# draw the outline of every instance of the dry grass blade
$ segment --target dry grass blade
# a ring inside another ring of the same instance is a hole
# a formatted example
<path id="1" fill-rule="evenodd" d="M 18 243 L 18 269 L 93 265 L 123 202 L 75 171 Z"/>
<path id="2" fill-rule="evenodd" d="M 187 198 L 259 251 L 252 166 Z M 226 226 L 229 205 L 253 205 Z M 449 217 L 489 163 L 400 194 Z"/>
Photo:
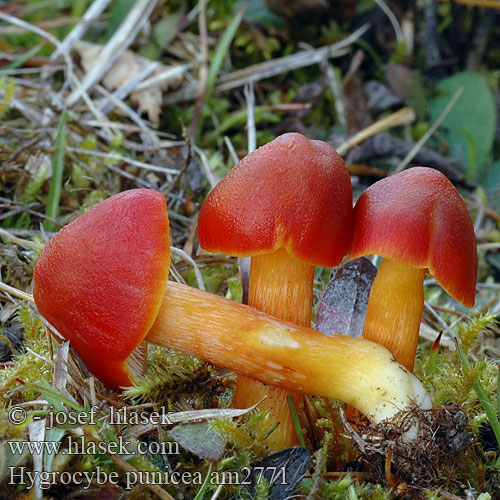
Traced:
<path id="1" fill-rule="evenodd" d="M 76 42 L 80 40 L 90 26 L 92 22 L 96 20 L 106 8 L 112 0 L 95 0 L 90 6 L 76 25 L 56 49 L 56 51 L 51 55 L 51 59 L 56 59 L 59 55 L 70 52 Z"/>
<path id="2" fill-rule="evenodd" d="M 66 105 L 70 107 L 74 106 L 79 100 L 84 92 L 91 88 L 94 84 L 98 82 L 106 72 L 128 47 L 133 41 L 138 32 L 147 21 L 157 2 L 156 0 L 138 0 L 130 11 L 120 27 L 104 47 L 97 62 L 87 74 L 81 83 L 80 87 L 76 89 L 70 94 L 66 100 Z"/>
<path id="3" fill-rule="evenodd" d="M 32 295 L 17 289 L 6 284 L 0 281 L 0 290 L 1 290 L 11 295 L 21 299 L 24 300 L 34 303 L 34 299 Z"/>
<path id="4" fill-rule="evenodd" d="M 252 81 L 257 81 L 291 71 L 300 68 L 320 63 L 326 59 L 342 56 L 349 52 L 348 47 L 357 40 L 369 29 L 369 25 L 364 25 L 349 36 L 337 43 L 320 48 L 302 51 L 292 55 L 286 56 L 250 66 L 241 70 L 235 71 L 218 79 L 214 90 L 220 92 L 233 89 L 244 85 Z M 167 104 L 171 104 L 186 100 L 193 100 L 196 96 L 197 88 L 197 84 L 192 84 L 178 91 L 167 95 L 163 101 Z"/>
<path id="5" fill-rule="evenodd" d="M 61 90 L 64 90 L 74 80 L 76 80 L 73 69 L 72 61 L 67 51 L 63 49 L 60 42 L 52 34 L 22 20 L 0 11 L 0 18 L 6 22 L 13 24 L 21 28 L 34 33 L 47 40 L 58 49 L 63 56 L 66 66 L 66 80 Z"/>
<path id="6" fill-rule="evenodd" d="M 112 462 L 122 470 L 129 473 L 137 474 L 138 470 L 118 455 L 110 452 L 107 456 Z M 144 486 L 156 495 L 163 500 L 176 500 L 172 496 L 157 484 L 152 484 L 145 482 Z M 92 434 L 83 428 L 83 432 L 86 438 L 94 443 L 98 444 L 101 442 L 92 435 Z"/>
<path id="7" fill-rule="evenodd" d="M 171 247 L 171 252 L 176 255 L 180 257 L 186 261 L 193 266 L 193 268 L 195 275 L 198 287 L 201 290 L 206 290 L 205 283 L 204 285 L 203 277 L 196 263 L 185 251 L 175 247 Z"/>
<path id="8" fill-rule="evenodd" d="M 73 152 L 79 154 L 93 156 L 120 161 L 144 169 L 158 172 L 163 173 L 169 175 L 174 175 L 178 173 L 177 170 L 150 164 L 117 154 L 113 153 L 107 153 L 76 148 L 70 147 L 66 147 L 67 152 Z"/>
<path id="9" fill-rule="evenodd" d="M 464 91 L 464 87 L 460 87 L 451 99 L 441 114 L 438 118 L 409 152 L 396 168 L 393 173 L 397 173 L 401 171 L 408 166 L 411 161 L 428 140 L 441 124 L 452 109 L 458 99 Z"/>
<path id="10" fill-rule="evenodd" d="M 408 125 L 414 122 L 416 117 L 415 111 L 411 108 L 405 107 L 393 113 L 388 117 L 381 119 L 357 133 L 348 140 L 336 148 L 339 154 L 345 154 L 348 150 L 374 135 L 396 126 L 404 125 Z"/>

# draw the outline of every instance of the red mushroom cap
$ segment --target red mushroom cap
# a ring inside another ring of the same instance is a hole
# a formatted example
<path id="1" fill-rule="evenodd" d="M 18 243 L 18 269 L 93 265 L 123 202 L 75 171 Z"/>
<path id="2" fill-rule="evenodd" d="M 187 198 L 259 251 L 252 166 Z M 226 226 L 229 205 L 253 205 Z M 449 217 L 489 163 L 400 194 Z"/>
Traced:
<path id="1" fill-rule="evenodd" d="M 145 189 L 135 189 L 120 193 L 102 202 L 65 227 L 51 239 L 38 259 L 34 271 L 34 296 L 39 311 L 73 346 L 91 373 L 110 387 L 130 386 L 133 377 L 126 359 L 142 341 L 155 320 L 164 295 L 169 270 L 170 256 L 169 226 L 165 200 L 161 193 Z"/>
<path id="2" fill-rule="evenodd" d="M 469 307 L 474 306 L 477 271 L 477 259 L 476 242 L 473 225 L 470 216 L 462 199 L 452 183 L 439 171 L 424 167 L 415 167 L 379 181 L 372 185 L 361 195 L 354 209 L 354 232 L 350 255 L 352 259 L 367 254 L 376 254 L 389 259 L 396 260 L 416 267 L 427 268 L 429 272 L 452 297 Z"/>
<path id="3" fill-rule="evenodd" d="M 350 177 L 343 160 L 331 146 L 322 141 L 310 140 L 297 133 L 287 133 L 247 155 L 209 194 L 201 209 L 198 224 L 199 243 L 205 250 L 239 256 L 249 256 L 273 252 L 283 247 L 292 255 L 312 265 L 331 266 L 338 264 L 348 250 L 352 232 L 352 190 Z"/>

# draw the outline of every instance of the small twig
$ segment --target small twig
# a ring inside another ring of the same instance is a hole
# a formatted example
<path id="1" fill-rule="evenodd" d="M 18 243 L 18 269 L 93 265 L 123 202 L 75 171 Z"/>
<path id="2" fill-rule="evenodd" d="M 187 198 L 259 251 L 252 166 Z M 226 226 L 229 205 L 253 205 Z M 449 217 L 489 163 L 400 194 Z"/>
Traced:
<path id="1" fill-rule="evenodd" d="M 474 221 L 474 234 L 476 235 L 476 239 L 478 239 L 478 235 L 482 224 L 483 223 L 485 214 L 484 209 L 485 208 L 479 196 L 475 195 L 473 195 L 477 203 L 478 207 L 477 213 L 476 217 Z"/>
<path id="2" fill-rule="evenodd" d="M 109 152 L 109 153 L 95 151 L 77 148 L 70 147 L 66 147 L 67 151 L 79 154 L 98 157 L 120 161 L 144 169 L 163 173 L 169 175 L 174 175 L 178 173 L 178 170 L 168 168 L 159 166 L 153 165 L 114 153 Z"/>
<path id="3" fill-rule="evenodd" d="M 208 160 L 205 154 L 201 149 L 194 145 L 193 146 L 193 150 L 197 153 L 201 160 L 201 165 L 212 188 L 216 185 L 219 181 L 212 171 Z"/>
<path id="4" fill-rule="evenodd" d="M 219 484 L 213 495 L 210 500 L 216 500 L 218 497 L 224 486 L 224 484 L 222 483 L 220 484 Z"/>
<path id="5" fill-rule="evenodd" d="M 136 90 L 144 90 L 152 86 L 155 86 L 163 82 L 181 77 L 186 71 L 192 67 L 192 64 L 181 64 L 169 68 L 143 81 L 137 85 Z"/>
<path id="6" fill-rule="evenodd" d="M 337 117 L 339 123 L 345 131 L 348 127 L 347 121 L 345 105 L 345 100 L 342 89 L 342 86 L 339 81 L 332 65 L 331 66 L 326 60 L 324 65 L 325 71 L 334 100 L 334 104 Z"/>
<path id="7" fill-rule="evenodd" d="M 390 8 L 384 0 L 375 0 L 376 5 L 377 4 L 387 17 L 392 25 L 393 26 L 398 44 L 404 43 L 404 38 L 403 33 L 401 27 L 397 18 Z"/>
<path id="8" fill-rule="evenodd" d="M 17 289 L 6 284 L 0 281 L 0 290 L 2 290 L 7 293 L 23 300 L 30 301 L 28 302 L 34 303 L 34 299 L 32 295 L 25 292 Z"/>
<path id="9" fill-rule="evenodd" d="M 138 470 L 117 454 L 109 453 L 107 455 L 110 460 L 114 462 L 114 464 L 124 471 L 131 473 L 137 473 Z M 176 500 L 171 495 L 158 485 L 146 482 L 144 485 L 152 492 L 163 500 Z M 85 427 L 81 427 L 86 438 L 95 443 L 99 445 L 101 441 L 92 435 Z"/>
<path id="10" fill-rule="evenodd" d="M 464 90 L 463 86 L 458 89 L 454 95 L 450 100 L 445 108 L 439 117 L 425 133 L 421 138 L 408 153 L 393 172 L 394 174 L 399 172 L 403 170 L 411 161 L 428 140 L 434 133 L 441 124 L 452 109 Z"/>
<path id="11" fill-rule="evenodd" d="M 19 206 L 4 213 L 0 215 L 0 221 L 19 214 L 23 212 L 27 211 L 39 205 L 39 203 L 37 202 L 33 202 L 28 205 L 23 206 Z M 1 235 L 1 231 L 0 229 L 0 233 Z"/>
<path id="12" fill-rule="evenodd" d="M 452 0 L 455 2 L 459 4 L 471 6 L 476 7 L 483 7 L 487 8 L 500 9 L 500 2 L 497 0 Z M 440 0 L 443 1 L 447 1 L 449 2 L 451 0 Z"/>
<path id="13" fill-rule="evenodd" d="M 150 183 L 126 171 L 116 167 L 112 165 L 102 162 L 100 163 L 108 169 L 128 179 L 134 181 L 137 185 L 154 190 L 154 186 Z"/>
<path id="14" fill-rule="evenodd" d="M 75 43 L 81 39 L 93 21 L 99 17 L 111 1 L 112 0 L 94 0 L 85 13 L 71 31 L 65 38 L 51 56 L 51 59 L 56 59 L 60 54 L 69 53 L 72 49 Z"/>
<path id="15" fill-rule="evenodd" d="M 456 338 L 456 336 L 452 329 L 433 308 L 427 301 L 424 301 L 424 306 L 440 324 L 449 334 L 452 340 Z"/>
<path id="16" fill-rule="evenodd" d="M 93 100 L 90 97 L 87 92 L 81 89 L 81 95 L 90 112 L 94 117 L 96 119 L 104 122 L 106 118 L 104 114 L 99 111 L 96 107 Z M 104 132 L 105 131 L 108 136 L 108 138 L 112 136 L 111 130 L 105 128 Z M 78 86 L 77 84 L 77 88 L 79 88 Z"/>
<path id="17" fill-rule="evenodd" d="M 369 29 L 370 25 L 366 24 L 338 43 L 315 49 L 307 50 L 254 65 L 241 70 L 235 71 L 218 79 L 215 88 L 216 91 L 221 92 L 242 86 L 247 83 L 260 80 L 274 76 L 300 68 L 321 63 L 325 58 L 329 59 L 347 54 L 349 52 L 348 47 L 357 40 Z M 195 98 L 197 90 L 196 84 L 192 84 L 176 92 L 172 92 L 165 97 L 164 102 L 170 104 L 185 100 L 190 100 Z"/>
<path id="18" fill-rule="evenodd" d="M 31 74 L 40 73 L 44 71 L 45 67 L 37 67 L 33 68 L 27 68 L 5 69 L 0 69 L 0 75 L 14 75 Z M 51 67 L 55 72 L 66 67 L 62 65 L 55 65 Z"/>
<path id="19" fill-rule="evenodd" d="M 66 100 L 66 105 L 70 107 L 74 106 L 79 100 L 83 92 L 91 88 L 94 84 L 98 82 L 106 72 L 131 44 L 140 30 L 147 21 L 152 11 L 156 5 L 157 0 L 138 0 L 129 12 L 117 31 L 103 48 L 97 61 L 86 75 L 81 83 L 81 86 L 73 91 Z"/>
<path id="20" fill-rule="evenodd" d="M 253 82 L 251 82 L 245 85 L 244 92 L 247 104 L 247 124 L 248 146 L 248 153 L 252 152 L 256 149 L 257 145 L 256 135 L 255 114 L 255 97 L 253 87 Z"/>
<path id="21" fill-rule="evenodd" d="M 488 243 L 481 243 L 477 245 L 477 249 L 480 250 L 500 250 L 500 243 L 495 243 L 492 242 Z"/>
<path id="22" fill-rule="evenodd" d="M 228 136 L 224 136 L 224 140 L 229 152 L 232 159 L 235 165 L 239 162 L 239 159 L 237 155 L 233 145 L 229 137 Z"/>
<path id="23" fill-rule="evenodd" d="M 111 112 L 115 105 L 116 101 L 122 101 L 135 89 L 137 89 L 138 85 L 148 77 L 153 72 L 159 67 L 159 62 L 154 61 L 149 64 L 138 74 L 126 81 L 124 84 L 110 95 L 114 98 L 109 97 L 100 103 L 97 108 L 105 115 L 107 115 Z"/>
<path id="24" fill-rule="evenodd" d="M 35 250 L 37 250 L 43 247 L 43 245 L 27 240 L 18 238 L 10 232 L 1 228 L 0 229 L 0 234 L 16 244 L 23 247 Z"/>
<path id="25" fill-rule="evenodd" d="M 339 407 L 339 416 L 345 429 L 356 444 L 363 455 L 366 450 L 365 443 L 359 435 L 354 429 L 349 422 L 342 407 Z"/>
<path id="26" fill-rule="evenodd" d="M 205 291 L 206 289 L 203 278 L 198 266 L 192 257 L 187 254 L 184 250 L 174 247 L 170 247 L 171 253 L 172 253 L 180 257 L 187 262 L 192 265 L 196 279 L 197 283 L 199 289 Z"/>
<path id="27" fill-rule="evenodd" d="M 96 89 L 106 97 L 106 102 L 109 102 L 112 107 L 115 106 L 124 112 L 142 131 L 147 133 L 156 138 L 153 131 L 149 128 L 139 114 L 114 94 L 110 92 L 100 85 L 96 85 Z M 104 116 L 111 111 L 106 108 L 102 115 Z M 155 139 L 155 146 L 157 142 Z"/>
<path id="28" fill-rule="evenodd" d="M 410 124 L 414 122 L 416 116 L 413 108 L 405 107 L 393 113 L 387 117 L 379 120 L 359 132 L 336 148 L 339 154 L 344 154 L 355 145 L 359 144 L 368 138 L 395 126 Z"/>
<path id="29" fill-rule="evenodd" d="M 66 66 L 66 79 L 61 90 L 66 89 L 68 85 L 72 82 L 73 78 L 77 78 L 74 75 L 72 61 L 67 51 L 63 50 L 61 43 L 50 33 L 40 28 L 15 17 L 0 11 L 0 19 L 20 27 L 26 30 L 34 33 L 47 40 L 58 49 L 63 56 Z"/>
<path id="30" fill-rule="evenodd" d="M 194 143 L 200 115 L 204 104 L 208 79 L 208 49 L 206 15 L 206 0 L 200 0 L 199 3 L 200 8 L 199 17 L 199 26 L 201 51 L 198 88 L 195 101 L 195 110 L 189 129 L 192 142 Z"/>

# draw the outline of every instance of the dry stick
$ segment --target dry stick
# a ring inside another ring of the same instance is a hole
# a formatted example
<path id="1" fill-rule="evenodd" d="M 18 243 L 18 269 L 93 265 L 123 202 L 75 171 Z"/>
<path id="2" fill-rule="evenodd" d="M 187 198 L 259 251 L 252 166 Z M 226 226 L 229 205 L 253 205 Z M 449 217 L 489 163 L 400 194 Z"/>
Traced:
<path id="1" fill-rule="evenodd" d="M 143 90 L 156 85 L 162 82 L 181 77 L 184 73 L 194 65 L 191 64 L 180 64 L 169 68 L 143 81 L 137 85 L 136 90 Z"/>
<path id="2" fill-rule="evenodd" d="M 257 145 L 256 135 L 255 112 L 255 96 L 253 86 L 253 82 L 251 82 L 246 85 L 244 89 L 244 93 L 247 103 L 247 123 L 248 145 L 248 153 L 252 152 L 256 149 Z"/>
<path id="3" fill-rule="evenodd" d="M 5 237 L 14 243 L 20 246 L 31 249 L 36 250 L 40 250 L 43 246 L 44 245 L 27 240 L 18 238 L 10 232 L 1 228 L 0 229 L 0 236 L 4 236 Z"/>
<path id="4" fill-rule="evenodd" d="M 114 462 L 114 464 L 124 471 L 127 472 L 137 473 L 138 470 L 118 455 L 116 454 L 110 453 L 106 455 Z M 176 500 L 171 495 L 158 485 L 145 482 L 144 486 L 163 500 Z M 87 439 L 99 445 L 101 441 L 93 436 L 91 433 L 84 428 L 82 428 L 83 433 Z"/>
<path id="5" fill-rule="evenodd" d="M 76 25 L 61 43 L 54 53 L 50 57 L 52 60 L 58 57 L 60 54 L 69 53 L 76 42 L 80 40 L 94 20 L 98 18 L 111 1 L 112 0 L 95 0 L 90 6 L 81 18 Z"/>
<path id="6" fill-rule="evenodd" d="M 403 170 L 411 161 L 441 124 L 449 113 L 463 92 L 465 88 L 463 86 L 458 89 L 445 108 L 439 117 L 414 146 L 408 153 L 393 172 L 395 174 Z"/>
<path id="7" fill-rule="evenodd" d="M 201 160 L 201 165 L 212 188 L 219 182 L 219 180 L 214 173 L 213 173 L 208 160 L 204 152 L 199 148 L 193 144 L 193 149 L 198 155 Z"/>
<path id="8" fill-rule="evenodd" d="M 187 254 L 184 250 L 174 247 L 170 247 L 171 253 L 172 253 L 180 257 L 187 262 L 192 265 L 196 279 L 197 283 L 199 289 L 205 291 L 206 289 L 204 282 L 203 277 L 196 263 L 191 256 Z"/>
<path id="9" fill-rule="evenodd" d="M 18 298 L 34 303 L 34 299 L 32 295 L 17 289 L 6 284 L 0 281 L 0 290 L 2 290 L 7 293 Z"/>
<path id="10" fill-rule="evenodd" d="M 103 112 L 102 110 L 103 116 L 107 115 L 114 106 L 120 109 L 140 128 L 142 132 L 147 132 L 152 135 L 155 136 L 155 133 L 149 128 L 143 120 L 138 113 L 131 108 L 122 100 L 113 93 L 110 92 L 100 85 L 96 85 L 96 89 L 102 94 L 106 97 L 106 102 L 110 104 L 111 108 L 107 106 Z M 156 141 L 157 143 L 157 138 L 155 137 Z"/>
<path id="11" fill-rule="evenodd" d="M 123 53 L 133 41 L 139 31 L 148 19 L 158 0 L 138 0 L 128 14 L 119 28 L 108 42 L 103 48 L 97 62 L 85 76 L 81 84 L 80 88 L 75 89 L 66 100 L 66 105 L 71 107 L 79 101 L 83 92 L 86 91 L 102 78 L 105 73 L 112 65 Z"/>
<path id="12" fill-rule="evenodd" d="M 0 70 L 1 75 L 18 75 L 31 74 L 40 73 L 44 71 L 44 67 L 35 67 L 33 68 L 27 68 L 5 69 Z M 55 65 L 51 67 L 54 71 L 58 71 L 64 69 L 65 65 Z"/>
<path id="13" fill-rule="evenodd" d="M 325 72 L 329 83 L 330 89 L 334 98 L 334 104 L 337 117 L 338 121 L 345 130 L 347 130 L 348 126 L 346 114 L 345 103 L 345 99 L 341 89 L 341 85 L 339 81 L 332 65 L 331 66 L 326 60 L 324 64 L 325 68 Z"/>
<path id="14" fill-rule="evenodd" d="M 78 17 L 64 16 L 59 17 L 59 18 L 51 20 L 41 20 L 36 23 L 35 26 L 41 29 L 46 30 L 54 28 L 63 27 L 72 24 L 76 23 L 79 19 Z M 0 27 L 0 35 L 16 35 L 23 34 L 24 30 L 25 29 L 13 27 Z M 3 2 L 2 6 L 7 3 Z"/>
<path id="15" fill-rule="evenodd" d="M 239 161 L 239 159 L 234 148 L 233 144 L 232 144 L 230 139 L 228 136 L 224 136 L 224 141 L 227 147 L 234 164 L 236 165 Z"/>
<path id="16" fill-rule="evenodd" d="M 395 126 L 412 124 L 416 117 L 415 112 L 412 108 L 404 107 L 385 118 L 381 119 L 362 130 L 336 148 L 339 154 L 343 154 L 354 146 L 362 142 L 372 136 Z"/>
<path id="17" fill-rule="evenodd" d="M 89 110 L 95 119 L 105 121 L 105 116 L 95 107 L 94 103 L 87 92 L 81 89 L 81 86 L 77 84 L 77 88 L 81 90 L 81 97 L 82 97 Z M 110 129 L 104 128 L 104 132 L 109 136 L 107 137 L 112 137 L 112 133 Z"/>
<path id="18" fill-rule="evenodd" d="M 17 215 L 30 209 L 37 207 L 39 204 L 39 202 L 33 202 L 29 204 L 22 206 L 17 206 L 17 207 L 6 212 L 0 215 L 0 221 L 8 218 L 12 216 Z"/>
<path id="19" fill-rule="evenodd" d="M 394 29 L 396 35 L 397 43 L 400 44 L 404 42 L 404 38 L 403 33 L 401 27 L 397 18 L 390 8 L 384 0 L 375 0 L 375 2 L 380 8 L 388 18 L 390 22 Z"/>
<path id="20" fill-rule="evenodd" d="M 153 61 L 145 67 L 141 72 L 128 80 L 120 87 L 111 94 L 114 100 L 109 97 L 100 103 L 97 108 L 105 115 L 109 114 L 115 106 L 116 100 L 122 101 L 142 82 L 159 67 L 159 62 Z"/>
<path id="21" fill-rule="evenodd" d="M 454 1 L 459 4 L 460 4 L 477 7 L 483 7 L 496 9 L 500 9 L 500 2 L 497 0 L 452 0 Z M 440 0 L 449 2 L 451 0 Z"/>
<path id="22" fill-rule="evenodd" d="M 174 175 L 178 173 L 178 170 L 172 169 L 143 162 L 124 156 L 110 152 L 108 153 L 89 150 L 77 148 L 70 147 L 66 147 L 66 151 L 80 154 L 117 160 L 144 169 L 159 172 L 166 174 Z"/>
<path id="23" fill-rule="evenodd" d="M 189 127 L 192 142 L 194 143 L 199 120 L 205 99 L 208 79 L 208 45 L 207 36 L 206 13 L 206 0 L 200 0 L 199 24 L 201 51 L 201 56 L 198 87 L 195 103 L 195 111 Z"/>
<path id="24" fill-rule="evenodd" d="M 113 93 L 108 92 L 105 88 L 100 85 L 96 85 L 96 89 L 107 98 L 104 104 L 105 108 L 104 111 L 99 108 L 94 108 L 93 103 L 88 103 L 90 111 L 95 110 L 94 116 L 97 114 L 102 115 L 102 120 L 104 123 L 106 115 L 111 111 L 111 109 L 115 106 L 123 111 L 139 128 L 142 133 L 147 134 L 147 137 L 152 139 L 151 144 L 156 151 L 161 148 L 160 140 L 154 131 L 147 126 L 138 113 L 131 108 L 115 94 L 125 87 L 128 87 L 128 81 L 124 86 L 117 90 L 117 92 Z M 111 135 L 109 130 L 104 138 L 108 140 Z M 111 107 L 109 110 L 105 103 L 108 103 Z M 104 130 L 106 133 L 106 129 L 104 126 Z M 83 94 L 84 99 L 86 94 Z"/>
<path id="25" fill-rule="evenodd" d="M 479 238 L 478 235 L 480 231 L 482 223 L 483 223 L 485 214 L 484 209 L 484 204 L 481 202 L 480 197 L 474 194 L 473 197 L 476 201 L 478 205 L 478 209 L 476 217 L 474 221 L 474 233 L 476 236 L 476 240 L 480 239 Z"/>
<path id="26" fill-rule="evenodd" d="M 60 50 L 66 64 L 66 79 L 62 87 L 62 90 L 66 88 L 70 85 L 73 79 L 76 78 L 73 71 L 72 61 L 67 51 L 63 49 L 60 42 L 51 33 L 47 32 L 40 28 L 15 17 L 0 11 L 0 19 L 12 24 L 16 25 L 26 30 L 34 33 L 47 40 L 58 49 Z"/>
<path id="27" fill-rule="evenodd" d="M 278 75 L 295 69 L 320 63 L 326 58 L 328 59 L 344 55 L 349 52 L 348 47 L 365 33 L 369 29 L 369 25 L 366 24 L 338 43 L 321 48 L 302 51 L 295 54 L 257 64 L 244 69 L 235 71 L 218 79 L 215 90 L 219 92 L 234 89 L 252 81 L 256 81 Z M 168 94 L 164 100 L 164 104 L 173 104 L 181 101 L 195 99 L 197 91 L 197 84 L 192 84 L 187 86 L 179 91 Z"/>

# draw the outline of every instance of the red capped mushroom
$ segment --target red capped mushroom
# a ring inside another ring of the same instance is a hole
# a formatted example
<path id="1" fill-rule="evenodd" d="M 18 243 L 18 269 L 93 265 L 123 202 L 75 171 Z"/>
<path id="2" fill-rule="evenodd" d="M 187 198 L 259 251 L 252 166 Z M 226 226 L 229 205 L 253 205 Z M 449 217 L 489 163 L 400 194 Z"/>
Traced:
<path id="1" fill-rule="evenodd" d="M 215 364 L 267 383 L 288 389 L 338 399 L 354 406 L 376 422 L 392 416 L 415 401 L 426 409 L 431 405 L 428 395 L 415 377 L 396 363 L 386 349 L 370 341 L 340 336 L 328 337 L 311 329 L 282 321 L 244 305 L 183 285 L 167 282 L 169 259 L 168 219 L 165 201 L 162 195 L 151 190 L 139 189 L 118 194 L 93 208 L 68 225 L 52 238 L 37 261 L 34 272 L 34 297 L 40 312 L 71 344 L 87 367 L 104 383 L 114 388 L 130 385 L 142 372 L 130 358 L 143 340 L 188 353 Z"/>
<path id="2" fill-rule="evenodd" d="M 332 147 L 322 141 L 310 140 L 297 133 L 286 133 L 246 156 L 211 192 L 202 206 L 198 222 L 198 234 L 201 247 L 208 251 L 238 256 L 251 256 L 248 304 L 272 315 L 301 325 L 310 326 L 311 322 L 314 270 L 316 266 L 331 267 L 339 263 L 348 250 L 352 231 L 352 190 L 350 178 L 343 160 Z M 279 426 L 268 439 L 270 446 L 276 449 L 295 444 L 297 439 L 288 406 L 286 393 L 273 387 L 265 387 L 250 378 L 238 377 L 234 402 L 235 407 L 244 408 L 252 405 L 267 397 L 260 406 L 268 410 L 273 422 L 280 422 Z M 295 397 L 296 406 L 302 399 Z"/>
<path id="3" fill-rule="evenodd" d="M 452 183 L 439 171 L 424 167 L 415 167 L 379 181 L 372 185 L 361 195 L 354 209 L 354 233 L 350 254 L 352 258 L 367 254 L 377 254 L 384 257 L 371 288 L 363 336 L 388 348 L 400 363 L 412 372 L 419 336 L 419 328 L 424 306 L 423 285 L 424 276 L 428 273 L 454 298 L 470 308 L 474 305 L 477 268 L 476 242 L 472 222 L 462 199 Z"/>
<path id="4" fill-rule="evenodd" d="M 142 349 L 136 349 L 151 327 L 159 311 L 168 278 L 170 259 L 169 223 L 163 196 L 153 190 L 137 189 L 120 193 L 102 202 L 65 227 L 51 239 L 38 259 L 34 269 L 34 296 L 39 312 L 69 340 L 91 373 L 111 387 L 129 386 L 133 378 L 143 375 Z"/>

